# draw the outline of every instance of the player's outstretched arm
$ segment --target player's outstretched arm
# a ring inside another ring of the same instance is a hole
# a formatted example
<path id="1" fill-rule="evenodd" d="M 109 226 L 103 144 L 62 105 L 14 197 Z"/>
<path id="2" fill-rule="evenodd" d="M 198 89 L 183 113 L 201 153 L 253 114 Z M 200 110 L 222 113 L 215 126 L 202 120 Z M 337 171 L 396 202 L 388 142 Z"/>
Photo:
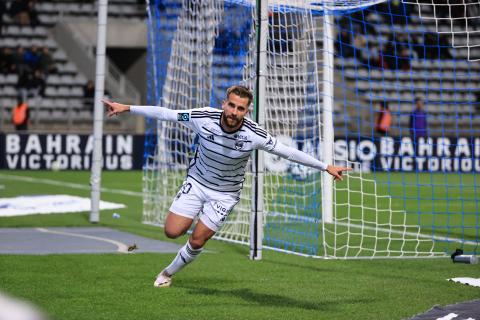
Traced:
<path id="1" fill-rule="evenodd" d="M 173 110 L 161 107 L 155 106 L 145 106 L 129 105 L 113 102 L 103 99 L 102 101 L 107 108 L 107 114 L 109 117 L 120 114 L 125 112 L 129 112 L 133 114 L 143 116 L 149 118 L 153 118 L 161 120 L 174 121 L 182 121 L 183 124 L 187 125 L 189 118 L 188 114 L 190 110 Z M 187 114 L 186 119 L 181 116 Z"/>
<path id="2" fill-rule="evenodd" d="M 344 171 L 348 171 L 352 170 L 352 168 L 346 167 L 336 166 L 328 165 L 326 169 L 326 173 L 327 172 L 334 177 L 334 180 L 342 180 L 342 175 Z"/>
<path id="3" fill-rule="evenodd" d="M 102 101 L 105 105 L 107 108 L 107 113 L 108 117 L 112 117 L 112 116 L 120 114 L 124 112 L 129 112 L 130 110 L 130 106 L 128 105 L 118 103 L 109 101 L 110 100 L 103 99 Z"/>
<path id="4" fill-rule="evenodd" d="M 338 166 L 328 165 L 301 151 L 291 147 L 284 145 L 277 141 L 272 149 L 262 148 L 267 151 L 280 156 L 291 161 L 327 172 L 334 177 L 334 180 L 342 180 L 342 176 L 343 172 L 352 170 L 351 168 Z"/>

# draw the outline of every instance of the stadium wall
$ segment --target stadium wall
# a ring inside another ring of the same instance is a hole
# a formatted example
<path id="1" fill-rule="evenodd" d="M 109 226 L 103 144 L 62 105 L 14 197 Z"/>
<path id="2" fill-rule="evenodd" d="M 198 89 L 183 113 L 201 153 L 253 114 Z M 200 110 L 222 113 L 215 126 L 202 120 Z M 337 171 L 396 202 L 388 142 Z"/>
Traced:
<path id="1" fill-rule="evenodd" d="M 358 170 L 367 171 L 440 172 L 480 172 L 480 137 L 450 137 L 420 138 L 415 141 L 408 137 L 401 138 L 385 136 L 375 140 L 356 137 L 336 137 L 334 147 L 335 159 L 360 163 Z M 92 135 L 80 134 L 28 134 L 10 133 L 0 135 L 0 169 L 29 170 L 40 170 L 56 168 L 63 170 L 90 170 L 93 141 Z M 103 141 L 104 170 L 141 170 L 143 165 L 143 159 L 144 135 L 116 134 L 106 134 Z M 275 156 L 267 155 L 265 166 L 268 171 L 280 173 L 289 171 L 292 164 L 287 160 Z M 319 151 L 321 147 L 314 142 L 301 144 L 289 137 L 281 137 L 283 143 L 294 146 L 308 153 L 317 153 L 315 157 L 320 157 Z"/>

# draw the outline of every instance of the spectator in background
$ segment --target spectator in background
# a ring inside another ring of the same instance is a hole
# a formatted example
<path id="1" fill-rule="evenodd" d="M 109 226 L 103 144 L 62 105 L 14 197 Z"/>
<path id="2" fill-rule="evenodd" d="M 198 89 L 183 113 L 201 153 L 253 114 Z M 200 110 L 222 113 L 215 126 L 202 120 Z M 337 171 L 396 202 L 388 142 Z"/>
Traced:
<path id="1" fill-rule="evenodd" d="M 28 1 L 24 0 L 13 0 L 10 5 L 9 14 L 12 19 L 18 24 L 23 25 L 29 25 L 30 23 L 30 18 L 28 10 Z"/>
<path id="2" fill-rule="evenodd" d="M 89 110 L 93 112 L 94 103 L 95 89 L 94 84 L 92 80 L 88 80 L 86 84 L 85 84 L 83 88 L 83 92 L 84 106 L 88 108 Z"/>
<path id="3" fill-rule="evenodd" d="M 38 14 L 36 10 L 36 0 L 29 0 L 27 6 L 27 10 L 29 17 L 30 26 L 33 28 L 34 28 L 39 25 L 39 21 Z"/>
<path id="4" fill-rule="evenodd" d="M 58 72 L 58 70 L 52 56 L 48 47 L 44 47 L 41 51 L 41 53 L 38 65 L 39 70 L 40 70 L 46 75 L 56 73 Z"/>
<path id="5" fill-rule="evenodd" d="M 383 51 L 383 60 L 385 63 L 385 68 L 388 69 L 396 70 L 397 69 L 396 48 L 396 44 L 394 41 L 393 35 L 390 35 L 387 43 Z"/>
<path id="6" fill-rule="evenodd" d="M 392 118 L 391 112 L 390 112 L 388 103 L 387 101 L 383 101 L 381 102 L 380 103 L 380 109 L 378 113 L 375 128 L 376 132 L 381 135 L 387 135 L 390 130 L 391 126 Z"/>
<path id="7" fill-rule="evenodd" d="M 424 38 L 425 34 L 420 34 L 422 35 L 412 35 L 412 42 L 413 50 L 415 53 L 415 58 L 418 59 L 425 59 L 426 51 Z"/>
<path id="8" fill-rule="evenodd" d="M 411 65 L 410 61 L 412 58 L 412 53 L 408 45 L 409 41 L 408 36 L 401 34 L 398 35 L 394 34 L 390 34 L 388 41 L 385 47 L 383 59 L 383 63 L 385 63 L 385 68 L 395 70 L 399 69 L 405 71 L 410 70 Z"/>
<path id="9" fill-rule="evenodd" d="M 384 69 L 389 69 L 389 67 L 387 61 L 387 57 L 385 51 L 385 50 L 382 45 L 378 50 L 379 50 L 378 53 L 377 63 L 376 61 L 378 67 Z"/>
<path id="10" fill-rule="evenodd" d="M 7 61 L 6 60 L 7 54 L 6 52 L 7 46 L 0 51 L 0 74 L 1 72 L 3 74 L 8 73 Z"/>
<path id="11" fill-rule="evenodd" d="M 394 42 L 395 40 L 395 45 L 397 49 L 397 51 L 401 51 L 406 48 L 408 50 L 411 40 L 408 34 L 402 34 L 404 33 L 396 34 L 394 32 L 393 36 Z"/>
<path id="12" fill-rule="evenodd" d="M 428 132 L 427 115 L 424 109 L 424 103 L 422 98 L 418 97 L 415 100 L 415 108 L 410 116 L 410 120 L 409 125 L 411 137 L 415 140 L 420 137 L 428 137 Z"/>
<path id="13" fill-rule="evenodd" d="M 36 45 L 32 45 L 32 46 L 29 50 L 25 50 L 24 53 L 23 61 L 27 66 L 30 72 L 34 72 L 39 67 L 40 57 L 40 53 L 37 46 Z"/>
<path id="14" fill-rule="evenodd" d="M 24 61 L 24 57 L 25 51 L 23 47 L 19 46 L 18 45 L 15 52 L 13 55 L 14 71 L 20 76 L 24 73 L 28 71 L 28 67 Z"/>
<path id="15" fill-rule="evenodd" d="M 365 37 L 360 31 L 358 28 L 354 28 L 356 29 L 355 34 L 354 40 L 355 54 L 354 52 L 355 57 L 359 60 L 361 60 L 363 53 L 366 49 L 367 45 L 367 41 Z"/>
<path id="16" fill-rule="evenodd" d="M 19 94 L 23 100 L 27 100 L 31 88 L 31 84 L 33 79 L 33 74 L 28 71 L 24 71 L 19 74 L 17 82 L 17 87 Z"/>
<path id="17" fill-rule="evenodd" d="M 12 113 L 12 122 L 15 127 L 17 131 L 21 131 L 28 130 L 29 115 L 29 108 L 27 103 L 23 98 L 19 96 L 17 99 L 18 102 L 16 106 L 13 108 Z"/>
<path id="18" fill-rule="evenodd" d="M 40 70 L 33 71 L 35 72 L 26 71 L 19 75 L 18 81 L 17 83 L 17 87 L 21 96 L 25 100 L 29 98 L 29 97 L 44 96 L 45 86 L 46 88 L 46 82 L 44 76 Z"/>
<path id="19" fill-rule="evenodd" d="M 46 83 L 44 75 L 40 70 L 35 70 L 34 74 L 32 80 L 31 78 L 30 89 L 31 95 L 44 97 Z"/>
<path id="20" fill-rule="evenodd" d="M 34 28 L 39 24 L 38 15 L 35 7 L 36 5 L 36 0 L 13 0 L 10 5 L 9 14 L 14 21 L 18 24 L 24 26 L 29 25 Z"/>
<path id="21" fill-rule="evenodd" d="M 412 59 L 409 48 L 403 47 L 402 48 L 398 57 L 398 67 L 403 71 L 409 71 L 411 68 L 410 60 Z"/>
<path id="22" fill-rule="evenodd" d="M 10 73 L 14 73 L 16 72 L 16 68 L 14 59 L 14 55 L 11 48 L 7 47 L 4 47 L 2 51 L 0 53 L 0 73 L 8 74 Z"/>

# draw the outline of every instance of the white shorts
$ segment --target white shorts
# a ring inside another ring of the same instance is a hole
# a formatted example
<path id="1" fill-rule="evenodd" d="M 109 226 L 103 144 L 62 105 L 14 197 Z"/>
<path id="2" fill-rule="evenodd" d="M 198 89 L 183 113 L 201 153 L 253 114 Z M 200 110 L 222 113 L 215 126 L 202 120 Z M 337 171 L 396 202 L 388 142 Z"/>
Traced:
<path id="1" fill-rule="evenodd" d="M 213 231 L 218 231 L 224 224 L 229 214 L 240 199 L 240 192 L 220 192 L 209 189 L 201 185 L 192 178 L 187 177 L 176 196 L 169 210 L 178 215 L 193 219 L 199 216 L 200 221 Z"/>

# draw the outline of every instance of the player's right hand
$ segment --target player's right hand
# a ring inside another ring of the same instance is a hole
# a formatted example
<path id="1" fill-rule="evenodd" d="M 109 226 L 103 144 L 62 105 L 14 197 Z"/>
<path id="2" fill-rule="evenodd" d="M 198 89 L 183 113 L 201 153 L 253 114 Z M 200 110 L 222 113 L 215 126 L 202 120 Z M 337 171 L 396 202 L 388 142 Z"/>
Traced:
<path id="1" fill-rule="evenodd" d="M 109 101 L 110 100 L 102 99 L 102 101 L 105 105 L 107 108 L 107 113 L 108 117 L 113 117 L 111 116 L 117 115 L 121 113 L 130 111 L 130 106 L 128 105 L 118 103 Z"/>
<path id="2" fill-rule="evenodd" d="M 336 166 L 328 165 L 326 171 L 331 175 L 334 177 L 334 181 L 337 180 L 341 181 L 342 179 L 342 175 L 344 171 L 348 171 L 352 170 L 352 168 L 346 167 Z"/>

